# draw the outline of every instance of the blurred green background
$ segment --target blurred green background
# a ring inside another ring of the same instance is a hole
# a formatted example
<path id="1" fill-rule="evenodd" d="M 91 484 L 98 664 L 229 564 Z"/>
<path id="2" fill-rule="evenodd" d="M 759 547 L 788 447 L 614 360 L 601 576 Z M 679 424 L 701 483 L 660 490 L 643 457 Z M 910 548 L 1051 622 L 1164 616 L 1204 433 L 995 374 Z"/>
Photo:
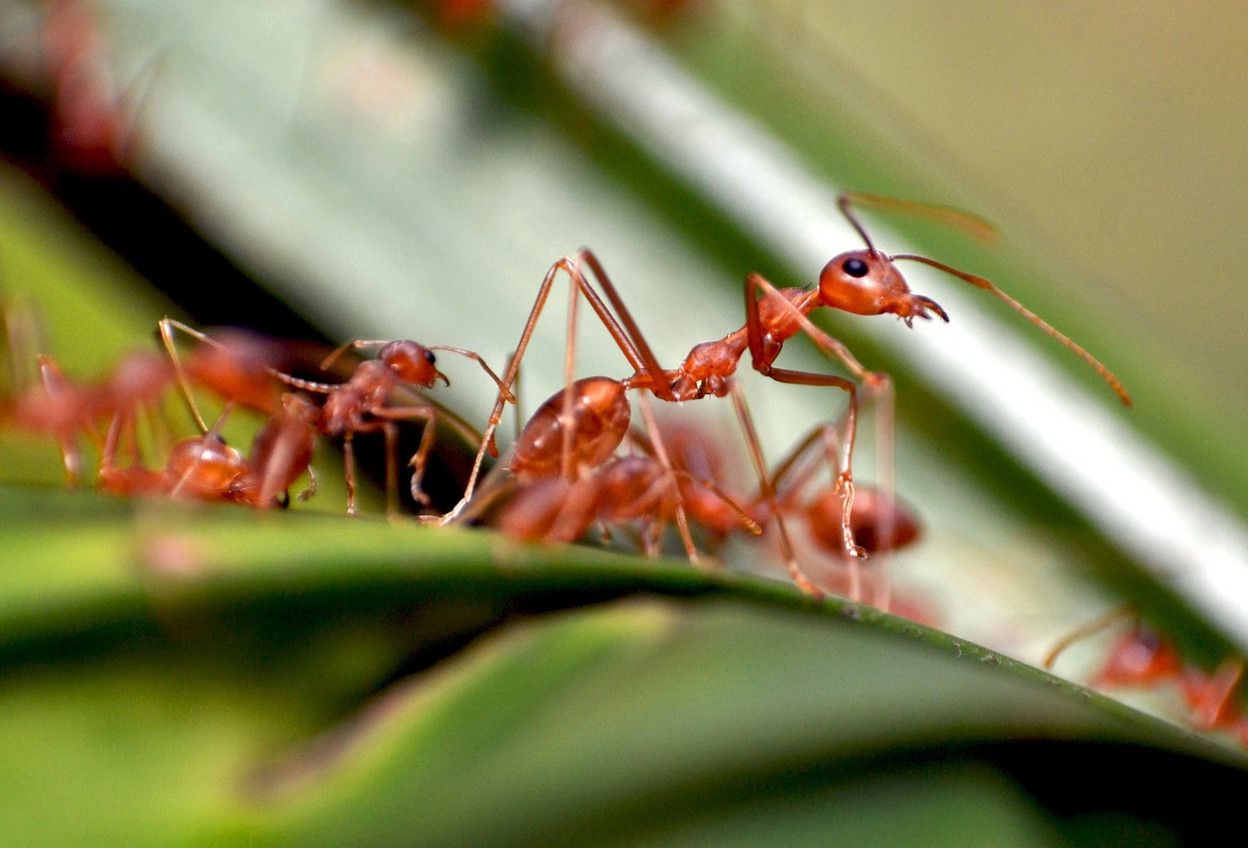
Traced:
<path id="1" fill-rule="evenodd" d="M 588 552 L 520 551 L 492 537 L 343 521 L 339 460 L 328 446 L 317 461 L 327 488 L 296 515 L 185 512 L 58 493 L 60 467 L 51 443 L 4 432 L 0 641 L 8 748 L 0 780 L 13 786 L 12 844 L 214 842 L 310 844 L 759 843 L 948 844 L 1162 844 L 1196 835 L 1217 818 L 1190 815 L 1157 787 L 1185 780 L 1212 799 L 1243 788 L 1229 734 L 1224 749 L 1027 670 L 1062 632 L 1123 600 L 1135 600 L 1208 668 L 1246 637 L 1205 614 L 1209 601 L 1107 540 L 1068 493 L 1044 488 L 1032 470 L 855 318 L 831 317 L 824 325 L 899 381 L 898 490 L 925 521 L 924 543 L 894 561 L 898 595 L 932 609 L 947 637 L 837 603 L 816 610 L 782 583 L 759 583 L 737 571 L 784 577 L 767 545 L 734 547 L 725 579 Z M 54 95 L 40 61 L 46 4 L 2 5 L 7 164 L 0 171 L 0 284 L 44 313 L 50 350 L 79 376 L 98 374 L 125 349 L 147 344 L 160 314 L 343 338 L 402 337 L 472 347 L 501 366 L 549 262 L 587 243 L 605 260 L 665 363 L 741 324 L 740 278 L 754 268 L 783 286 L 810 283 L 819 267 L 798 267 L 652 147 L 630 113 L 601 109 L 570 74 L 564 52 L 579 6 L 119 0 L 83 3 L 99 32 L 101 63 L 134 121 L 130 181 L 72 170 L 54 146 L 32 144 L 14 116 Z M 1104 359 L 1130 386 L 1138 406 L 1126 414 L 1077 362 L 1002 309 L 996 316 L 1213 495 L 1237 523 L 1248 509 L 1248 463 L 1242 455 L 1244 298 L 1234 280 L 1248 247 L 1233 234 L 1245 202 L 1243 11 L 1228 5 L 1215 14 L 954 4 L 888 8 L 795 0 L 761 4 L 705 1 L 611 7 L 728 112 L 764 128 L 829 192 L 844 187 L 965 207 L 998 224 L 1003 238 L 986 247 L 922 221 L 869 218 L 916 249 L 989 276 Z M 840 400 L 744 376 L 772 457 L 813 423 L 839 414 Z M 563 293 L 524 363 L 528 409 L 560 385 Z M 577 354 L 581 373 L 620 373 L 622 360 L 599 329 L 586 325 Z M 476 422 L 493 396 L 467 365 L 441 399 Z M 680 409 L 735 450 L 729 415 L 710 401 Z M 1187 712 L 1173 686 L 1127 699 L 1181 725 Z M 1109 635 L 1074 649 L 1059 670 L 1079 680 L 1104 656 Z M 168 205 L 203 244 L 179 240 L 138 191 Z M 791 367 L 827 367 L 807 344 L 784 353 Z M 1248 567 L 1231 556 L 1220 564 L 1232 588 Z M 547 614 L 638 593 L 642 599 Z M 871 438 L 860 463 L 870 480 Z"/>

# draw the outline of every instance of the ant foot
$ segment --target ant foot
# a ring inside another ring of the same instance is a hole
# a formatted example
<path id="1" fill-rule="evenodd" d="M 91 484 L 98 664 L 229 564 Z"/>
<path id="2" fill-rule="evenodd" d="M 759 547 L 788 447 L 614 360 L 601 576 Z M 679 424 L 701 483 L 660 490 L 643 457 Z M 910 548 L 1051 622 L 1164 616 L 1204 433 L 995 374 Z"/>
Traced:
<path id="1" fill-rule="evenodd" d="M 866 561 L 869 558 L 868 553 L 864 548 L 856 544 L 853 537 L 852 531 L 846 530 L 844 537 L 844 547 L 847 555 L 852 558 Z"/>
<path id="2" fill-rule="evenodd" d="M 825 597 L 825 593 L 811 582 L 805 578 L 795 578 L 795 582 L 798 588 L 805 594 L 816 600 L 821 600 Z"/>

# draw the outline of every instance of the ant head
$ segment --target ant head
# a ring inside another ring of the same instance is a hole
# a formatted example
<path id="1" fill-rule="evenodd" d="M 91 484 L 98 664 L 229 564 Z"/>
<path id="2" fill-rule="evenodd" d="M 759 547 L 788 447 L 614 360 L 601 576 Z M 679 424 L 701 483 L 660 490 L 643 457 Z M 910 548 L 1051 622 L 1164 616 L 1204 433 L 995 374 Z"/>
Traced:
<path id="1" fill-rule="evenodd" d="M 933 313 L 947 322 L 948 317 L 944 310 L 930 298 L 912 293 L 904 278 L 890 257 L 874 248 L 843 253 L 831 260 L 821 271 L 819 284 L 821 304 L 861 315 L 896 314 L 909 325 L 915 317 L 929 319 Z"/>
<path id="2" fill-rule="evenodd" d="M 390 368 L 403 382 L 428 388 L 432 386 L 439 377 L 449 384 L 445 377 L 435 368 L 436 358 L 431 350 L 411 340 L 398 340 L 385 345 L 378 351 L 378 359 Z"/>

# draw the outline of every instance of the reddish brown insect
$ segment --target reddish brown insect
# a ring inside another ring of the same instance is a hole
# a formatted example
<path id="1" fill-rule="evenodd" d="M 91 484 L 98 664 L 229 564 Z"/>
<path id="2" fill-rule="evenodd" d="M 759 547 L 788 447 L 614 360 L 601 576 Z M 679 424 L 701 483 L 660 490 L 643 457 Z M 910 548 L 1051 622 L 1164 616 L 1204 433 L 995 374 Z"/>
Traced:
<path id="1" fill-rule="evenodd" d="M 178 373 L 183 376 L 184 390 L 197 421 L 204 426 L 190 393 L 189 380 L 206 385 L 228 399 L 267 412 L 284 423 L 287 442 L 272 437 L 285 450 L 292 450 L 297 437 L 299 454 L 305 451 L 303 432 L 311 426 L 326 436 L 343 438 L 349 515 L 356 515 L 354 438 L 357 434 L 381 432 L 386 440 L 388 512 L 397 513 L 397 446 L 399 421 L 424 421 L 421 444 L 409 463 L 412 467 L 411 496 L 419 503 L 429 502 L 420 484 L 440 417 L 471 439 L 479 437 L 456 416 L 445 414 L 429 402 L 399 406 L 389 405 L 402 385 L 430 389 L 438 379 L 449 385 L 449 379 L 437 369 L 435 350 L 447 350 L 476 361 L 507 399 L 513 397 L 481 357 L 473 351 L 445 345 L 424 346 L 409 340 L 356 340 L 339 347 L 323 360 L 320 367 L 327 370 L 347 351 L 379 346 L 378 359 L 359 362 L 347 382 L 335 384 L 298 378 L 275 368 L 271 342 L 247 336 L 231 337 L 221 342 L 179 322 L 164 318 L 159 328 Z M 325 396 L 321 407 L 287 398 L 282 404 L 284 418 L 277 415 L 278 383 Z M 175 329 L 189 335 L 201 342 L 183 368 L 171 335 Z"/>
<path id="2" fill-rule="evenodd" d="M 555 474 L 570 484 L 585 477 L 613 455 L 628 433 L 632 409 L 627 397 L 630 382 L 602 376 L 574 380 L 574 367 L 577 305 L 584 296 L 630 363 L 642 364 L 628 334 L 586 280 L 574 261 L 564 256 L 553 264 L 545 276 L 517 346 L 510 360 L 462 501 L 443 521 L 457 520 L 472 497 L 485 450 L 497 428 L 506 401 L 515 399 L 504 394 L 514 384 L 523 356 L 559 271 L 564 271 L 571 279 L 565 346 L 565 387 L 540 406 L 516 439 L 507 467 L 523 485 Z M 672 513 L 690 562 L 700 561 L 689 528 L 678 484 L 647 403 L 643 399 L 643 410 L 655 460 L 664 468 L 675 502 Z"/>
<path id="3" fill-rule="evenodd" d="M 594 523 L 604 528 L 635 523 L 639 526 L 642 548 L 649 557 L 659 553 L 663 528 L 675 521 L 679 493 L 688 509 L 690 492 L 704 488 L 702 483 L 681 472 L 665 468 L 656 458 L 646 455 L 612 456 L 573 481 L 557 476 L 541 478 L 523 485 L 502 511 L 498 525 L 507 536 L 523 540 L 573 542 L 582 537 Z M 740 525 L 754 532 L 760 530 L 752 518 L 719 492 L 709 487 L 704 490 L 713 498 L 722 499 L 723 508 L 732 511 Z"/>
<path id="4" fill-rule="evenodd" d="M 1090 354 L 985 279 L 925 257 L 906 254 L 889 256 L 876 249 L 852 209 L 854 202 L 870 203 L 901 211 L 922 212 L 976 229 L 986 226 L 970 216 L 950 210 L 858 194 L 842 194 L 839 208 L 867 244 L 867 249 L 840 254 L 824 267 L 817 289 L 777 289 L 757 273 L 748 275 L 745 284 L 746 325 L 720 339 L 696 345 L 677 369 L 662 369 L 614 285 L 593 253 L 583 249 L 575 259 L 561 258 L 546 275 L 503 382 L 510 385 L 558 269 L 564 270 L 573 279 L 572 315 L 578 294 L 585 297 L 635 371 L 619 384 L 623 389 L 646 388 L 661 400 L 676 401 L 731 394 L 765 498 L 777 521 L 783 555 L 796 585 L 814 595 L 822 594 L 798 567 L 768 476 L 757 437 L 742 395 L 733 379 L 741 357 L 749 350 L 753 369 L 782 383 L 829 387 L 845 391 L 849 399 L 839 471 L 835 486 L 844 498 L 843 519 L 838 526 L 846 555 L 860 558 L 866 553 L 855 541 L 849 522 L 853 499 L 852 463 L 859 406 L 857 383 L 844 377 L 778 368 L 774 364 L 786 340 L 803 330 L 823 352 L 842 362 L 880 403 L 882 428 L 891 439 L 891 382 L 885 374 L 867 371 L 845 346 L 814 326 L 807 315 L 820 307 L 830 307 L 864 315 L 894 313 L 910 324 L 914 318 L 948 317 L 932 299 L 911 292 L 895 263 L 903 259 L 933 266 L 995 295 L 1090 364 L 1128 406 L 1131 400 L 1116 377 Z M 492 434 L 500 419 L 504 402 L 500 395 L 487 425 L 486 434 Z M 580 265 L 589 267 L 611 309 L 581 275 Z M 450 514 L 454 516 L 472 494 L 475 473 L 460 506 Z M 569 392 L 563 400 L 568 413 L 576 399 Z M 564 448 L 561 461 L 572 462 L 570 448 Z M 571 386 L 569 345 L 567 386 Z M 570 434 L 563 437 L 568 444 L 576 439 Z"/>
<path id="5" fill-rule="evenodd" d="M 212 427 L 199 436 L 182 439 L 174 445 L 164 468 L 159 470 L 144 467 L 137 457 L 125 468 L 117 464 L 120 435 L 124 428 L 122 415 L 115 417 L 107 433 L 101 455 L 99 482 L 101 489 L 118 495 L 156 495 L 212 501 L 230 501 L 267 509 L 286 504 L 287 490 L 305 473 L 311 478 L 309 488 L 299 495 L 306 500 L 315 490 L 316 478 L 310 465 L 316 432 L 313 424 L 320 410 L 304 397 L 291 393 L 283 396 L 282 411 L 270 418 L 256 435 L 247 458 L 224 442 L 218 432 L 233 405 L 229 403 Z"/>
<path id="6" fill-rule="evenodd" d="M 873 604 L 886 611 L 890 608 L 891 598 L 885 555 L 913 544 L 921 534 L 919 523 L 913 512 L 896 500 L 889 489 L 857 486 L 851 501 L 842 482 L 840 462 L 842 457 L 837 427 L 825 423 L 814 428 L 798 442 L 776 467 L 771 482 L 781 514 L 805 522 L 809 536 L 817 548 L 839 566 L 844 576 L 838 578 L 837 591 L 855 601 L 864 600 L 863 575 L 856 558 L 846 555 L 842 527 L 848 527 L 855 545 L 870 556 L 880 555 L 874 565 L 872 578 L 876 588 Z M 825 464 L 832 480 L 807 495 L 816 476 Z M 767 505 L 760 495 L 755 501 L 764 510 Z"/>
<path id="7" fill-rule="evenodd" d="M 238 451 L 228 446 L 218 434 L 218 428 L 230 410 L 229 405 L 214 425 L 202 435 L 183 439 L 175 444 L 163 469 L 158 470 L 145 467 L 135 458 L 129 466 L 121 467 L 117 463 L 121 434 L 124 428 L 122 416 L 114 417 L 102 447 L 98 477 L 101 490 L 120 495 L 156 495 L 210 500 L 226 500 L 233 483 L 246 471 L 246 462 Z"/>
<path id="8" fill-rule="evenodd" d="M 697 426 L 675 418 L 669 418 L 660 422 L 658 429 L 665 444 L 689 520 L 704 530 L 714 545 L 720 544 L 731 534 L 743 529 L 756 536 L 768 517 L 765 505 L 757 497 L 753 500 L 729 493 L 726 488 L 730 467 L 722 434 L 705 425 Z M 629 439 L 643 452 L 652 455 L 653 449 L 647 436 L 635 429 L 629 432 Z"/>
<path id="9" fill-rule="evenodd" d="M 156 411 L 161 396 L 172 380 L 172 372 L 162 359 L 140 352 L 126 356 L 113 371 L 94 383 L 78 382 L 65 377 L 53 357 L 43 354 L 36 357 L 40 381 L 16 394 L 7 416 L 19 429 L 56 440 L 61 451 L 68 485 L 76 486 L 81 478 L 82 457 L 79 439 L 86 434 L 98 445 L 100 441 L 95 425 L 102 420 L 116 419 L 119 433 L 129 438 L 132 452 L 138 452 L 135 434 L 138 416 L 145 410 Z"/>
<path id="10" fill-rule="evenodd" d="M 1116 609 L 1063 637 L 1044 659 L 1044 668 L 1051 669 L 1061 652 L 1076 642 L 1100 632 L 1125 617 L 1136 618 L 1130 629 L 1115 640 L 1105 661 L 1089 682 L 1098 689 L 1128 687 L 1150 689 L 1172 684 L 1178 686 L 1190 711 L 1188 717 L 1192 724 L 1202 730 L 1233 728 L 1242 735 L 1248 728 L 1248 721 L 1243 717 L 1241 704 L 1235 696 L 1243 677 L 1244 663 L 1238 659 L 1226 660 L 1212 674 L 1185 662 L 1176 647 L 1167 639 L 1142 624 L 1133 604 Z"/>
<path id="11" fill-rule="evenodd" d="M 571 542 L 581 538 L 594 523 L 602 527 L 639 524 L 641 545 L 648 556 L 658 555 L 663 528 L 675 522 L 679 529 L 681 508 L 689 519 L 717 524 L 726 521 L 755 534 L 762 531 L 754 519 L 708 477 L 699 478 L 681 466 L 673 456 L 658 457 L 663 444 L 633 430 L 626 435 L 643 453 L 625 456 L 611 455 L 622 440 L 618 435 L 628 427 L 628 405 L 620 383 L 599 377 L 574 382 L 574 390 L 584 402 L 574 407 L 573 426 L 578 436 L 572 447 L 574 474 L 564 476 L 554 449 L 543 450 L 534 434 L 547 437 L 567 431 L 550 413 L 562 407 L 563 393 L 556 394 L 533 419 L 536 424 L 522 432 L 510 467 L 519 482 L 519 490 L 502 511 L 498 524 L 505 534 L 517 539 Z M 681 533 L 692 562 L 699 560 L 686 528 Z M 645 405 L 647 421 L 654 424 Z"/>

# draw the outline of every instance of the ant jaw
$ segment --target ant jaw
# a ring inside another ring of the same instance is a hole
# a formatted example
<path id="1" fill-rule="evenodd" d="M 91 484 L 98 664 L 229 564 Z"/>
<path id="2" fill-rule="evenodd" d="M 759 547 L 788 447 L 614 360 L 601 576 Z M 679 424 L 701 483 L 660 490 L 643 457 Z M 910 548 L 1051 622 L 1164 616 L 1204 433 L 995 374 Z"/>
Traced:
<path id="1" fill-rule="evenodd" d="M 919 296 L 925 307 L 933 313 L 937 315 L 946 323 L 950 321 L 949 316 L 941 306 L 933 300 L 924 296 Z M 924 314 L 925 319 L 930 316 Z"/>
<path id="2" fill-rule="evenodd" d="M 907 293 L 904 297 L 890 305 L 886 311 L 894 312 L 903 320 L 908 327 L 912 328 L 914 317 L 929 320 L 935 315 L 947 323 L 950 319 L 944 309 L 932 299 L 925 296 Z"/>
<path id="3" fill-rule="evenodd" d="M 451 383 L 448 377 L 440 371 L 435 369 L 435 374 L 434 379 L 430 380 L 429 386 L 432 387 L 433 383 L 438 379 L 440 379 L 444 382 L 445 386 L 450 387 Z"/>

